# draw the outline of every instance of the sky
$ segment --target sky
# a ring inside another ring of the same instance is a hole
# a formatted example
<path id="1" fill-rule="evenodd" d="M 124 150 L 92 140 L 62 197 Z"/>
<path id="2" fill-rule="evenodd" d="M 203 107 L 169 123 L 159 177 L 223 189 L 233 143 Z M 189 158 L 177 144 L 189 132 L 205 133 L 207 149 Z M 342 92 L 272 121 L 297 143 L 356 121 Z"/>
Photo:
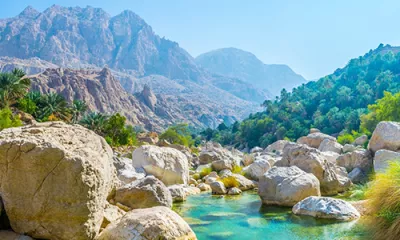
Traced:
<path id="1" fill-rule="evenodd" d="M 266 64 L 287 64 L 296 72 L 302 75 L 310 81 L 332 73 L 337 68 L 342 67 L 352 58 L 358 57 L 375 48 L 381 43 L 395 45 L 400 45 L 400 32 L 397 27 L 400 20 L 400 0 L 336 0 L 332 1 L 310 0 L 169 0 L 22 0 L 12 1 L 0 0 L 1 5 L 0 12 L 0 18 L 6 18 L 18 15 L 26 6 L 30 5 L 40 11 L 44 10 L 54 4 L 68 7 L 73 6 L 84 7 L 88 5 L 102 8 L 113 16 L 127 9 L 134 11 L 148 23 L 158 35 L 177 42 L 194 57 L 198 55 L 215 49 L 227 47 L 234 47 L 251 52 Z"/>

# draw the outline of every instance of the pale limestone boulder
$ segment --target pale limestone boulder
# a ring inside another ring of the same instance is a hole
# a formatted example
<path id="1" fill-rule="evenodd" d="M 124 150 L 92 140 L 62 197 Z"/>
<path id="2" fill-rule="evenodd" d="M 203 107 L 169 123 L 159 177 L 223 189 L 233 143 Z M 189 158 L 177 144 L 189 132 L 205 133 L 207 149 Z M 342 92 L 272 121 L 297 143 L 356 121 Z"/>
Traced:
<path id="1" fill-rule="evenodd" d="M 261 176 L 268 171 L 271 167 L 268 161 L 266 160 L 258 160 L 244 168 L 243 167 L 243 171 L 246 177 L 250 178 L 250 179 L 258 181 Z"/>
<path id="2" fill-rule="evenodd" d="M 283 152 L 283 150 L 288 143 L 292 143 L 290 141 L 284 140 L 279 140 L 273 143 L 268 146 L 267 147 L 264 151 L 265 152 L 276 153 L 274 154 L 281 155 Z"/>
<path id="3" fill-rule="evenodd" d="M 303 200 L 295 205 L 292 210 L 294 214 L 299 215 L 305 215 L 314 217 L 319 218 L 332 219 L 344 221 L 349 221 L 360 218 L 359 212 L 349 203 L 345 201 L 338 199 L 326 197 L 316 197 L 312 196 Z"/>
<path id="4" fill-rule="evenodd" d="M 342 155 L 337 158 L 336 162 L 338 166 L 345 167 L 348 172 L 351 172 L 354 168 L 358 168 L 362 169 L 365 173 L 369 173 L 372 169 L 373 165 L 373 159 L 370 151 L 363 149 L 361 150 L 357 150 Z"/>
<path id="5" fill-rule="evenodd" d="M 169 208 L 159 206 L 161 207 L 155 207 L 143 209 L 136 209 L 131 211 L 126 214 L 117 222 L 109 224 L 101 233 L 97 239 L 98 240 L 141 240 L 158 239 L 173 240 L 177 239 L 188 240 L 193 240 L 197 239 L 195 234 L 184 220 L 176 213 Z"/>
<path id="6" fill-rule="evenodd" d="M 285 147 L 284 152 L 282 159 L 275 164 L 275 166 L 296 166 L 305 172 L 310 173 L 317 177 L 320 183 L 321 191 L 321 195 L 334 195 L 341 191 L 340 184 L 336 171 L 335 164 L 329 162 L 319 150 L 300 144 L 296 144 Z"/>
<path id="7" fill-rule="evenodd" d="M 264 150 L 260 147 L 257 146 L 253 148 L 250 150 L 250 153 L 258 153 L 263 151 Z"/>
<path id="8" fill-rule="evenodd" d="M 399 151 L 400 149 L 400 124 L 396 122 L 389 122 L 383 121 L 378 124 L 373 133 L 370 140 L 368 145 L 368 149 L 372 151 L 374 153 L 380 149 L 384 149 L 394 151 Z"/>
<path id="9" fill-rule="evenodd" d="M 78 125 L 70 125 L 60 122 L 47 122 L 23 127 L 6 129 L 0 132 L 0 173 L 1 185 L 0 190 L 4 205 L 13 230 L 19 233 L 29 233 L 33 238 L 56 239 L 93 239 L 97 234 L 103 221 L 105 207 L 107 198 L 117 183 L 116 171 L 112 159 L 113 155 L 112 150 L 103 138 L 93 132 Z"/>
<path id="10" fill-rule="evenodd" d="M 211 167 L 212 165 L 212 169 L 218 172 L 222 170 L 228 169 L 232 171 L 234 163 L 230 160 L 224 159 L 223 160 L 219 160 L 212 162 Z"/>
<path id="11" fill-rule="evenodd" d="M 341 155 L 335 152 L 321 152 L 322 155 L 330 162 L 336 164 L 336 159 Z"/>
<path id="12" fill-rule="evenodd" d="M 232 171 L 228 169 L 227 169 L 220 171 L 218 174 L 220 178 L 224 178 L 232 175 Z"/>
<path id="13" fill-rule="evenodd" d="M 318 132 L 314 132 L 316 133 L 310 133 L 309 135 L 305 136 L 302 137 L 297 140 L 297 143 L 302 144 L 308 145 L 309 147 L 316 148 L 318 149 L 323 140 L 327 139 L 332 141 L 336 141 L 336 138 L 333 137 L 329 135 Z"/>
<path id="14" fill-rule="evenodd" d="M 330 139 L 324 139 L 321 143 L 318 149 L 319 150 L 322 152 L 334 152 L 338 154 L 341 154 L 342 152 L 343 146 L 336 141 L 336 140 L 334 141 Z"/>
<path id="15" fill-rule="evenodd" d="M 144 178 L 123 186 L 117 188 L 115 195 L 115 201 L 120 203 L 132 209 L 143 208 L 147 208 L 157 206 L 161 206 L 172 207 L 172 198 L 170 192 L 166 186 L 159 180 L 153 176 L 148 176 Z"/>
<path id="16" fill-rule="evenodd" d="M 273 155 L 269 153 L 264 154 L 266 153 L 263 154 L 254 158 L 256 159 L 253 161 L 261 160 L 267 160 L 271 167 L 274 166 L 276 162 L 282 159 L 281 155 Z"/>
<path id="17" fill-rule="evenodd" d="M 319 129 L 315 128 L 310 128 L 309 134 L 310 132 L 310 134 L 314 133 L 318 133 L 321 131 Z"/>
<path id="18" fill-rule="evenodd" d="M 208 142 L 203 147 L 199 155 L 199 158 L 200 164 L 205 164 L 220 160 L 228 160 L 232 162 L 237 165 L 240 165 L 243 157 L 243 154 L 239 152 L 236 150 L 232 150 L 232 151 L 222 147 L 220 144 Z"/>
<path id="19" fill-rule="evenodd" d="M 273 167 L 260 178 L 258 189 L 258 193 L 261 198 L 263 204 L 270 205 L 292 206 L 309 196 L 320 196 L 320 185 L 318 179 L 312 174 L 307 173 L 295 166 L 290 167 Z"/>
<path id="20" fill-rule="evenodd" d="M 112 222 L 115 222 L 122 218 L 122 217 L 126 212 L 121 209 L 118 207 L 109 203 L 108 202 L 105 206 L 104 211 L 104 218 L 102 223 L 101 228 L 105 228 L 106 226 Z"/>
<path id="21" fill-rule="evenodd" d="M 210 185 L 209 185 L 205 183 L 200 183 L 197 187 L 202 191 L 211 191 L 211 189 Z"/>
<path id="22" fill-rule="evenodd" d="M 0 230 L 0 239 L 3 240 L 32 240 L 34 239 L 28 236 L 19 234 L 12 231 L 6 230 Z"/>
<path id="23" fill-rule="evenodd" d="M 117 176 L 120 181 L 121 181 L 121 185 L 126 184 L 128 184 L 136 180 L 143 179 L 146 175 L 144 169 L 135 169 L 132 164 L 132 160 L 128 158 L 114 156 L 113 159 L 113 163 L 115 167 L 117 170 Z"/>
<path id="24" fill-rule="evenodd" d="M 351 144 L 345 144 L 343 147 L 342 152 L 343 150 L 343 154 L 344 153 L 352 152 L 358 149 L 361 149 L 359 148 L 358 147 Z"/>
<path id="25" fill-rule="evenodd" d="M 338 192 L 343 192 L 349 189 L 353 184 L 353 183 L 345 168 L 344 167 L 336 166 L 336 173 L 339 183 Z"/>
<path id="26" fill-rule="evenodd" d="M 368 137 L 367 135 L 363 135 L 355 139 L 356 140 L 352 143 L 357 146 L 362 146 L 368 141 Z"/>
<path id="27" fill-rule="evenodd" d="M 229 189 L 227 193 L 229 195 L 240 195 L 242 192 L 239 188 L 233 187 Z"/>
<path id="28" fill-rule="evenodd" d="M 348 175 L 352 182 L 353 183 L 357 184 L 366 182 L 368 180 L 368 176 L 359 168 L 354 168 Z"/>
<path id="29" fill-rule="evenodd" d="M 255 158 L 254 154 L 245 154 L 243 157 L 242 162 L 244 166 L 247 166 L 254 162 Z"/>
<path id="30" fill-rule="evenodd" d="M 247 191 L 248 190 L 254 189 L 256 186 L 254 182 L 248 179 L 242 175 L 233 173 L 230 175 L 235 178 L 238 182 L 239 184 L 238 188 L 243 191 Z"/>
<path id="31" fill-rule="evenodd" d="M 210 185 L 212 192 L 212 194 L 221 195 L 226 194 L 227 192 L 227 190 L 223 183 L 219 181 L 214 181 L 216 182 L 212 182 Z"/>
<path id="32" fill-rule="evenodd" d="M 378 150 L 375 154 L 373 162 L 375 172 L 380 173 L 384 172 L 388 167 L 390 161 L 400 161 L 400 153 L 398 152 L 394 152 L 389 150 L 381 149 L 382 150 Z"/>
<path id="33" fill-rule="evenodd" d="M 132 155 L 133 163 L 133 167 L 138 168 L 144 168 L 147 174 L 153 175 L 162 181 L 166 186 L 177 184 L 187 184 L 189 179 L 189 164 L 187 158 L 183 153 L 178 150 L 172 148 L 166 147 L 161 147 L 149 145 L 145 145 L 138 148 L 134 151 Z"/>
<path id="34" fill-rule="evenodd" d="M 175 202 L 180 202 L 185 201 L 188 196 L 193 195 L 199 194 L 202 191 L 197 187 L 195 187 L 183 185 L 171 185 L 173 186 L 169 186 L 168 188 L 171 194 L 174 203 Z"/>

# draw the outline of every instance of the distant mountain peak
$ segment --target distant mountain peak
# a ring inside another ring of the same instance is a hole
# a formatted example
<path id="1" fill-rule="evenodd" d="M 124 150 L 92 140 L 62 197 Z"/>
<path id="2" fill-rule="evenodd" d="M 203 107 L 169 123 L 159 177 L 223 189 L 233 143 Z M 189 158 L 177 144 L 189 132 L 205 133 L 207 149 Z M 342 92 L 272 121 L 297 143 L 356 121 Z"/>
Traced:
<path id="1" fill-rule="evenodd" d="M 19 15 L 19 17 L 24 17 L 33 18 L 39 15 L 41 13 L 35 9 L 31 6 L 30 5 L 26 7 Z"/>

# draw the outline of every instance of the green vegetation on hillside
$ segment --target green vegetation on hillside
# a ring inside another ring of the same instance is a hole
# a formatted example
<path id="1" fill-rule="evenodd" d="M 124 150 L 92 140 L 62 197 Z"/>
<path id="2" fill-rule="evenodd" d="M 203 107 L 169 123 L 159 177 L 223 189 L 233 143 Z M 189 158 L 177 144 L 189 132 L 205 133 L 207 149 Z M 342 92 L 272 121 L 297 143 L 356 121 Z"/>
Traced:
<path id="1" fill-rule="evenodd" d="M 377 123 L 365 119 L 386 119 L 386 115 L 379 112 L 373 104 L 368 110 L 368 105 L 383 97 L 389 98 L 389 93 L 397 93 L 400 89 L 400 53 L 395 54 L 390 51 L 382 55 L 381 50 L 388 47 L 381 45 L 376 49 L 361 57 L 352 60 L 342 69 L 338 69 L 332 74 L 315 81 L 300 86 L 289 92 L 284 89 L 276 100 L 266 100 L 263 104 L 265 111 L 249 115 L 247 119 L 224 130 L 214 130 L 208 129 L 201 133 L 204 138 L 226 144 L 232 144 L 251 147 L 258 146 L 264 147 L 277 140 L 284 139 L 294 140 L 308 133 L 311 127 L 315 127 L 328 134 L 338 134 L 344 130 L 348 133 L 360 130 L 361 116 L 367 114 L 363 122 L 372 126 Z M 372 117 L 369 113 L 376 109 L 377 114 Z M 361 129 L 366 130 L 371 129 L 369 125 Z M 383 104 L 390 100 L 384 99 Z M 383 103 L 377 102 L 378 106 Z"/>

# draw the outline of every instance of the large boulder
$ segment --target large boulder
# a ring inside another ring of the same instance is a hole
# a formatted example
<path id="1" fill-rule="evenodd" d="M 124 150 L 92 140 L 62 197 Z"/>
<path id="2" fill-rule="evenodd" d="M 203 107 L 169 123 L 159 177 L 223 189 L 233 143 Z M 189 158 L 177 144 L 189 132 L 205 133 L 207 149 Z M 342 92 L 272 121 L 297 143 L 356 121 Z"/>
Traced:
<path id="1" fill-rule="evenodd" d="M 367 135 L 363 135 L 355 139 L 356 140 L 352 143 L 357 146 L 362 146 L 368 141 L 368 137 Z"/>
<path id="2" fill-rule="evenodd" d="M 307 173 L 295 166 L 290 167 L 273 167 L 262 176 L 259 183 L 258 192 L 262 200 L 263 204 L 270 205 L 292 206 L 307 197 L 312 196 L 320 196 L 320 185 L 318 179 L 312 174 Z"/>
<path id="3" fill-rule="evenodd" d="M 204 146 L 201 151 L 199 155 L 199 158 L 200 164 L 206 164 L 211 163 L 215 161 L 222 160 L 227 160 L 232 162 L 237 165 L 241 165 L 240 164 L 242 160 L 243 156 L 239 151 L 233 150 L 231 151 L 227 149 L 222 147 L 220 144 L 208 142 Z"/>
<path id="4" fill-rule="evenodd" d="M 162 181 L 166 186 L 177 184 L 187 184 L 189 179 L 189 166 L 187 158 L 183 153 L 178 150 L 172 148 L 166 147 L 161 147 L 149 145 L 145 145 L 138 148 L 134 151 L 132 155 L 133 163 L 133 167 L 137 168 L 141 167 L 145 169 L 146 173 L 153 175 Z"/>
<path id="5" fill-rule="evenodd" d="M 210 185 L 209 185 L 205 183 L 200 183 L 197 187 L 202 191 L 211 191 L 211 189 Z"/>
<path id="6" fill-rule="evenodd" d="M 101 228 L 105 228 L 109 223 L 117 221 L 123 216 L 126 212 L 114 205 L 108 203 L 105 205 L 104 212 L 104 218 L 102 223 Z"/>
<path id="7" fill-rule="evenodd" d="M 253 148 L 250 150 L 250 153 L 258 153 L 263 151 L 264 150 L 260 147 L 257 146 Z"/>
<path id="8" fill-rule="evenodd" d="M 267 147 L 264 151 L 265 152 L 276 153 L 274 154 L 281 155 L 283 152 L 283 150 L 288 143 L 292 143 L 290 141 L 284 140 L 279 140 L 273 143 L 268 146 Z"/>
<path id="9" fill-rule="evenodd" d="M 146 175 L 144 169 L 143 168 L 140 172 L 140 169 L 135 169 L 132 164 L 132 160 L 128 158 L 114 156 L 113 159 L 114 166 L 116 167 L 117 171 L 117 176 L 118 178 L 121 182 L 121 184 L 128 184 L 136 180 L 143 179 Z"/>
<path id="10" fill-rule="evenodd" d="M 375 172 L 381 173 L 385 171 L 386 170 L 388 166 L 390 161 L 400 161 L 400 154 L 399 152 L 395 152 L 383 149 L 379 150 L 375 153 L 375 154 L 373 162 Z"/>
<path id="11" fill-rule="evenodd" d="M 355 168 L 359 168 L 365 172 L 365 173 L 369 173 L 372 169 L 373 165 L 373 159 L 370 151 L 363 149 L 361 150 L 356 150 L 352 152 L 347 153 L 340 156 L 336 159 L 336 162 L 338 166 L 345 167 L 348 172 L 350 172 Z"/>
<path id="12" fill-rule="evenodd" d="M 113 239 L 130 240 L 166 239 L 167 240 L 180 239 L 193 240 L 197 239 L 194 233 L 189 226 L 178 214 L 166 207 L 152 207 L 154 208 L 139 209 L 133 210 L 124 215 L 120 221 L 109 224 L 101 233 L 97 239 L 98 240 L 109 240 Z"/>
<path id="13" fill-rule="evenodd" d="M 339 179 L 336 170 L 335 164 L 329 162 L 319 150 L 301 144 L 298 144 L 285 147 L 284 152 L 282 159 L 275 164 L 275 166 L 296 166 L 305 172 L 310 173 L 316 176 L 320 183 L 321 191 L 321 195 L 332 195 L 336 194 L 341 191 Z"/>
<path id="14" fill-rule="evenodd" d="M 157 206 L 161 206 L 172 207 L 172 198 L 170 192 L 166 186 L 159 180 L 153 176 L 148 176 L 144 178 L 123 186 L 117 188 L 115 195 L 115 201 L 120 203 L 132 209 L 143 208 L 147 208 Z"/>
<path id="15" fill-rule="evenodd" d="M 70 125 L 60 122 L 48 122 L 23 127 L 6 129 L 0 132 L 0 190 L 4 205 L 13 230 L 19 233 L 27 233 L 34 238 L 47 239 L 93 239 L 98 233 L 103 220 L 104 208 L 107 198 L 117 183 L 116 172 L 112 159 L 113 155 L 112 150 L 103 138 L 89 130 L 77 125 Z"/>
<path id="16" fill-rule="evenodd" d="M 309 134 L 298 139 L 296 143 L 308 145 L 309 147 L 316 148 L 318 149 L 323 140 L 327 139 L 332 141 L 336 141 L 336 138 L 333 137 L 329 135 L 321 133 L 322 132 L 316 132 Z"/>
<path id="17" fill-rule="evenodd" d="M 0 230 L 0 239 L 3 240 L 32 240 L 34 239 L 28 236 L 24 235 L 23 235 L 10 231 L 4 230 Z"/>
<path id="18" fill-rule="evenodd" d="M 243 171 L 246 177 L 248 177 L 251 179 L 258 181 L 261 176 L 268 171 L 271 167 L 270 163 L 266 160 L 256 160 L 255 162 L 244 168 L 243 167 Z"/>
<path id="19" fill-rule="evenodd" d="M 328 139 L 324 139 L 321 143 L 318 149 L 319 150 L 322 152 L 334 152 L 340 154 L 342 151 L 343 146 L 334 140 Z"/>
<path id="20" fill-rule="evenodd" d="M 234 164 L 231 160 L 225 159 L 221 159 L 223 160 L 219 160 L 212 162 L 211 166 L 213 170 L 218 171 L 218 172 L 227 169 L 232 170 L 234 165 Z"/>
<path id="21" fill-rule="evenodd" d="M 256 186 L 254 182 L 248 179 L 242 175 L 233 173 L 231 176 L 235 178 L 239 184 L 238 188 L 243 191 L 254 189 Z"/>
<path id="22" fill-rule="evenodd" d="M 356 219 L 360 217 L 359 212 L 349 203 L 345 201 L 338 199 L 326 197 L 316 197 L 312 196 L 303 200 L 295 205 L 292 210 L 294 214 L 301 215 L 305 215 L 314 217 L 318 218 L 333 219 L 337 220 L 348 221 Z"/>
<path id="23" fill-rule="evenodd" d="M 227 190 L 222 182 L 218 181 L 214 181 L 216 182 L 212 182 L 210 185 L 212 192 L 212 194 L 222 195 L 227 193 Z"/>
<path id="24" fill-rule="evenodd" d="M 187 196 L 198 194 L 201 192 L 201 189 L 197 187 L 193 187 L 184 185 L 171 185 L 173 186 L 169 186 L 168 188 L 171 194 L 174 203 L 175 202 L 180 202 L 185 201 Z"/>
<path id="25" fill-rule="evenodd" d="M 359 168 L 355 168 L 350 172 L 349 171 L 348 176 L 352 182 L 352 183 L 357 184 L 364 183 L 368 180 L 368 176 L 364 171 Z"/>
<path id="26" fill-rule="evenodd" d="M 383 121 L 378 124 L 373 133 L 368 145 L 368 149 L 372 151 L 374 153 L 380 149 L 384 149 L 394 151 L 399 151 L 400 149 L 400 124 L 396 122 L 389 122 Z"/>

